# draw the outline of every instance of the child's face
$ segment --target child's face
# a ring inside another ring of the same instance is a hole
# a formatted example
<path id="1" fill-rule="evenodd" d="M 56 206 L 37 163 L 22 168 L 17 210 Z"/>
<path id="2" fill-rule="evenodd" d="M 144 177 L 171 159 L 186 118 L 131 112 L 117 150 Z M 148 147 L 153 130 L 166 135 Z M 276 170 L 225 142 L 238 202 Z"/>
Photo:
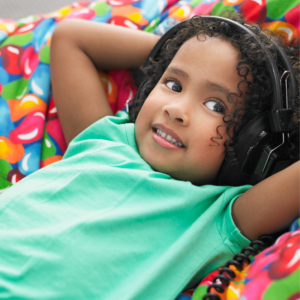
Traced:
<path id="1" fill-rule="evenodd" d="M 174 178 L 181 180 L 187 180 L 199 185 L 216 183 L 217 175 L 224 159 L 225 148 L 224 143 L 228 138 L 225 127 L 220 127 L 217 133 L 217 127 L 224 124 L 223 119 L 224 114 L 233 112 L 237 107 L 227 101 L 228 93 L 238 93 L 237 86 L 242 79 L 238 74 L 236 68 L 238 61 L 239 51 L 232 46 L 228 41 L 222 39 L 206 37 L 206 41 L 200 41 L 193 37 L 182 45 L 162 77 L 149 95 L 140 111 L 136 121 L 135 135 L 141 157 L 156 170 L 168 174 Z M 220 137 L 219 132 L 224 139 L 215 139 L 219 145 L 210 138 Z"/>

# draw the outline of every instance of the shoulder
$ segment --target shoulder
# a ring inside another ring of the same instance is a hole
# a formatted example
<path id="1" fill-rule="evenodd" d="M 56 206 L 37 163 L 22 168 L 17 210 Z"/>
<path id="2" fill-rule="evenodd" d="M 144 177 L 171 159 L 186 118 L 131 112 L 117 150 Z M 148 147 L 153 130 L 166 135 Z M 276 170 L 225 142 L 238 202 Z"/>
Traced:
<path id="1" fill-rule="evenodd" d="M 96 150 L 100 148 L 107 147 L 111 147 L 116 144 L 129 147 L 128 146 L 136 152 L 137 152 L 137 147 L 135 142 L 134 133 L 134 124 L 129 122 L 128 113 L 121 111 L 114 116 L 107 116 L 97 121 L 91 125 L 79 134 L 71 141 L 67 150 L 64 156 L 66 158 L 85 151 L 90 150 Z"/>
<path id="2" fill-rule="evenodd" d="M 128 115 L 126 112 L 120 111 L 114 116 L 107 116 L 102 118 L 91 125 L 75 137 L 71 142 L 71 144 L 81 141 L 94 139 L 101 140 L 119 141 L 123 141 L 126 136 L 126 130 L 127 124 L 130 126 Z M 134 128 L 134 123 L 132 127 Z"/>

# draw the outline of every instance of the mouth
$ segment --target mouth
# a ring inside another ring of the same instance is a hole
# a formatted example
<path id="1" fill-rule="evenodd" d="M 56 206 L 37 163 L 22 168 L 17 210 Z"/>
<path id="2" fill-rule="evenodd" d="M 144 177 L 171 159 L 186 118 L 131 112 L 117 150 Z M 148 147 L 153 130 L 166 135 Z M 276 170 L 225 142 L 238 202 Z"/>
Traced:
<path id="1" fill-rule="evenodd" d="M 174 147 L 179 148 L 185 148 L 179 136 L 172 130 L 168 128 L 162 124 L 155 124 L 152 128 L 154 135 L 153 137 L 155 141 L 163 147 L 166 148 L 173 149 Z"/>

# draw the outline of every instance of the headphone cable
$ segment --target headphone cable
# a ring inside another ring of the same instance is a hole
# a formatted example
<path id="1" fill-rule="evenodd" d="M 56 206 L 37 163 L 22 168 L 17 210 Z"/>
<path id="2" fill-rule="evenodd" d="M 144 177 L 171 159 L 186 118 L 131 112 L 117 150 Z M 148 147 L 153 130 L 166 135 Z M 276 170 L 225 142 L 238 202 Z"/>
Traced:
<path id="1" fill-rule="evenodd" d="M 264 235 L 253 241 L 249 245 L 243 248 L 240 253 L 234 255 L 233 259 L 229 261 L 219 270 L 219 274 L 213 278 L 212 284 L 209 285 L 207 289 L 207 293 L 202 300 L 220 300 L 219 296 L 211 291 L 211 289 L 215 289 L 219 293 L 223 293 L 225 290 L 224 286 L 228 287 L 230 283 L 236 276 L 235 272 L 229 267 L 234 265 L 239 272 L 244 268 L 244 263 L 250 264 L 254 256 L 265 249 L 273 244 L 274 240 L 273 236 Z M 225 273 L 226 275 L 222 274 Z"/>

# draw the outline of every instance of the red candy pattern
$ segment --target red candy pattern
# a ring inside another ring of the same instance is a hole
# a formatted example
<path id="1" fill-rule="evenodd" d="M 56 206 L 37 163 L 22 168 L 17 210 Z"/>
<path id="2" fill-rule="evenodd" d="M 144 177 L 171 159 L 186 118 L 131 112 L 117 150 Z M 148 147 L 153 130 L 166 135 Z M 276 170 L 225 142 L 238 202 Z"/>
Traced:
<path id="1" fill-rule="evenodd" d="M 20 62 L 20 58 L 25 51 L 23 48 L 15 45 L 8 45 L 1 48 L 2 59 L 3 61 L 3 66 L 7 73 L 9 74 L 18 75 L 22 73 L 21 65 Z"/>
<path id="2" fill-rule="evenodd" d="M 247 21 L 250 22 L 257 23 L 261 23 L 265 21 L 267 14 L 267 5 L 266 0 L 247 0 L 241 4 L 239 11 L 246 16 L 247 16 Z"/>
<path id="3" fill-rule="evenodd" d="M 24 120 L 23 120 L 19 126 L 10 132 L 9 137 L 12 142 L 16 144 L 26 144 L 34 142 L 42 138 L 43 137 L 43 133 L 45 120 L 45 114 L 46 113 L 37 111 L 38 112 L 33 112 L 27 115 Z"/>
<path id="4" fill-rule="evenodd" d="M 20 64 L 22 72 L 23 78 L 28 79 L 29 79 L 32 74 L 35 70 L 38 65 L 39 61 L 39 57 L 38 53 L 36 53 L 33 46 L 29 46 L 24 52 L 20 60 Z"/>

